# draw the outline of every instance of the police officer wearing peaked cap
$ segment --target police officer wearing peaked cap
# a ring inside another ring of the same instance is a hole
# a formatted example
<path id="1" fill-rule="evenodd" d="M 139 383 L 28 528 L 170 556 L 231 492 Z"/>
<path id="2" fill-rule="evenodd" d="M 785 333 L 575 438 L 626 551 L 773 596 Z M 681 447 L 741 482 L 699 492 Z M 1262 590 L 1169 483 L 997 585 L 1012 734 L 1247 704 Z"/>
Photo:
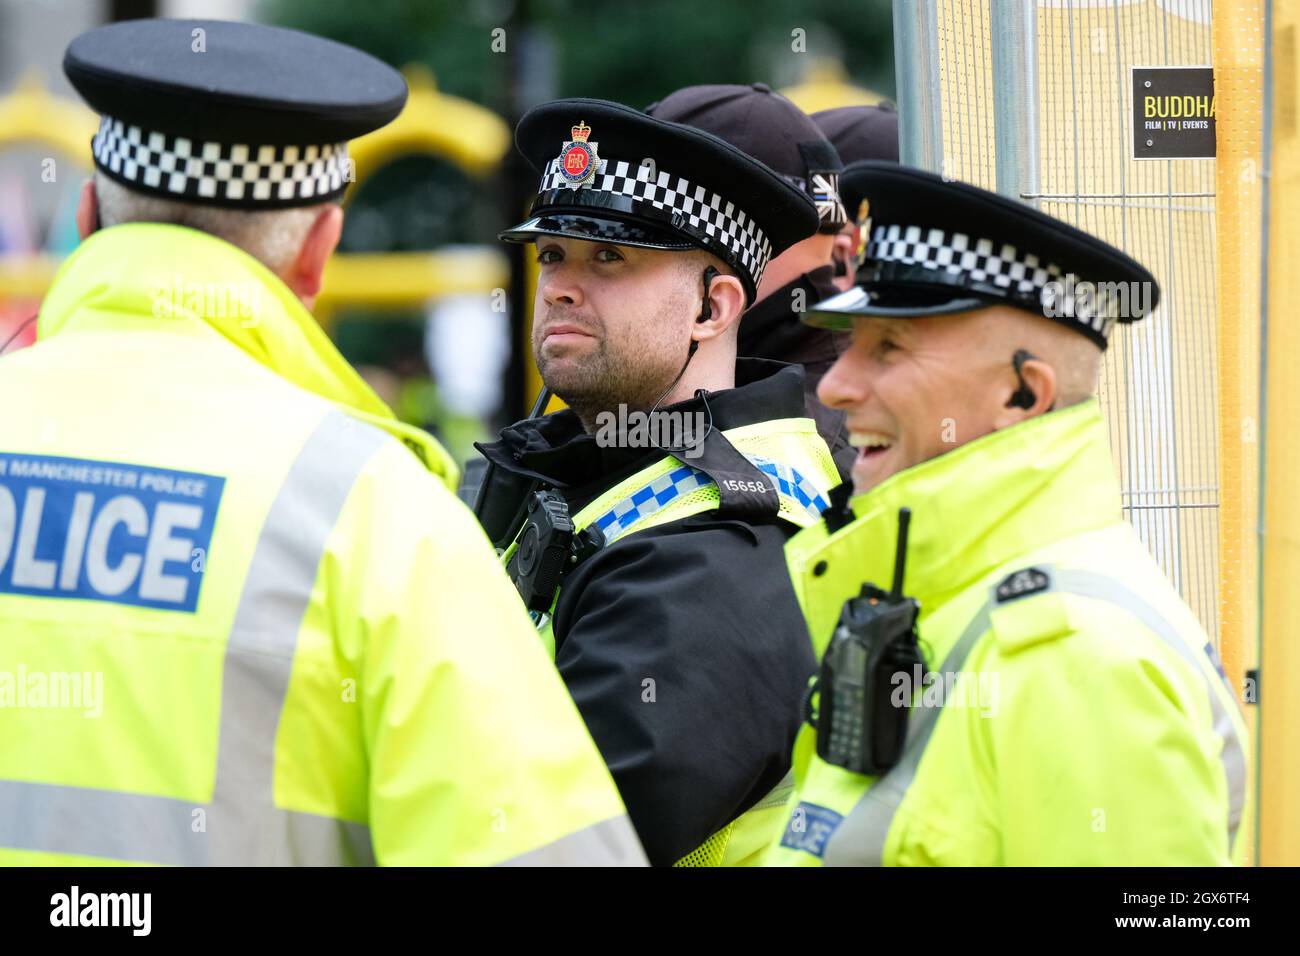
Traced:
<path id="1" fill-rule="evenodd" d="M 0 407 L 26 410 L 0 419 L 0 672 L 22 668 L 103 675 L 99 720 L 0 708 L 0 863 L 319 864 L 643 863 L 644 857 L 594 744 L 543 654 L 474 519 L 449 490 L 456 470 L 434 439 L 401 423 L 340 356 L 307 311 L 343 223 L 337 202 L 349 179 L 346 140 L 383 126 L 401 110 L 407 91 L 399 73 L 361 51 L 297 31 L 222 21 L 137 20 L 98 28 L 71 42 L 64 63 L 71 82 L 103 118 L 91 147 L 96 171 L 77 212 L 83 243 L 65 262 L 42 305 L 35 346 L 0 358 Z"/>
<path id="2" fill-rule="evenodd" d="M 770 261 L 817 229 L 817 209 L 804 191 L 720 138 L 601 99 L 573 99 L 543 104 L 521 118 L 516 145 L 541 176 L 528 220 L 502 233 L 506 241 L 535 243 L 540 268 L 533 320 L 533 351 L 544 381 L 570 408 L 511 426 L 482 450 L 491 465 L 477 507 L 614 776 L 653 865 L 746 863 L 762 849 L 782 802 L 790 748 L 813 661 L 781 557 L 789 535 L 816 519 L 840 476 L 806 408 L 801 367 L 736 358 L 736 322 L 758 291 Z M 666 423 L 697 424 L 690 436 L 648 432 L 642 440 L 621 410 Z M 557 578 L 541 573 L 553 555 L 565 572 Z"/>
<path id="3" fill-rule="evenodd" d="M 762 288 L 741 322 L 738 355 L 800 364 L 805 370 L 808 415 L 814 418 L 846 478 L 853 456 L 843 429 L 843 416 L 815 401 L 817 383 L 844 347 L 845 336 L 799 323 L 802 310 L 835 292 L 832 256 L 835 238 L 848 221 L 837 187 L 842 161 L 814 121 L 791 101 L 761 82 L 748 85 L 705 85 L 682 88 L 646 108 L 651 115 L 712 133 L 768 166 L 814 202 L 818 211 L 818 230 L 775 257 Z"/>
<path id="4" fill-rule="evenodd" d="M 786 826 L 775 834 L 768 862 L 791 865 L 1222 865 L 1244 859 L 1249 765 L 1245 724 L 1204 629 L 1124 518 L 1108 428 L 1095 397 L 1099 362 L 1116 325 L 1148 317 L 1160 300 L 1151 272 L 1106 242 L 1009 198 L 893 163 L 869 162 L 849 166 L 844 180 L 870 204 L 870 236 L 857 287 L 809 310 L 808 321 L 853 331 L 852 345 L 821 381 L 820 398 L 844 412 L 859 456 L 853 470 L 855 499 L 832 503 L 825 522 L 799 533 L 787 547 L 790 571 L 822 667 L 800 743 Z M 901 595 L 879 595 L 875 604 L 858 597 L 864 583 L 885 587 L 896 577 L 894 551 L 879 546 L 901 535 L 903 508 L 911 510 L 901 569 Z M 889 623 L 870 634 L 861 625 L 887 607 Z M 867 688 L 861 708 L 844 687 Z M 872 646 L 858 658 L 850 653 L 859 640 Z M 871 697 L 883 681 L 890 699 Z"/>

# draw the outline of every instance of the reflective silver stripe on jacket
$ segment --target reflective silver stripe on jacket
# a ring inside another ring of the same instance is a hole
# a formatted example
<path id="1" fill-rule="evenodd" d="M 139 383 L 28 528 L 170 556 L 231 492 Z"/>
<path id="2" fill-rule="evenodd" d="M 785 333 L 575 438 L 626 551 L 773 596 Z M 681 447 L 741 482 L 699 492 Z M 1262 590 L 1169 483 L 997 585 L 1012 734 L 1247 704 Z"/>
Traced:
<path id="1" fill-rule="evenodd" d="M 910 716 L 904 752 L 898 763 L 880 778 L 863 796 L 829 839 L 825 847 L 824 862 L 826 866 L 882 866 L 885 842 L 895 814 L 907 792 L 942 709 L 938 707 L 915 708 Z M 941 671 L 946 674 L 958 670 L 978 639 L 989 630 L 991 619 L 987 604 L 972 619 L 944 660 Z"/>
<path id="2" fill-rule="evenodd" d="M 0 846 L 134 862 L 180 865 L 298 864 L 303 865 L 372 864 L 374 860 L 367 826 L 308 813 L 279 809 L 274 805 L 275 739 L 287 691 L 299 631 L 328 538 L 360 473 L 389 438 L 382 431 L 332 409 L 308 438 L 271 505 L 251 559 L 225 651 L 217 763 L 213 797 L 207 804 L 151 795 L 0 779 Z"/>
<path id="3" fill-rule="evenodd" d="M 1203 678 L 1212 709 L 1215 731 L 1222 743 L 1221 760 L 1228 786 L 1229 812 L 1226 822 L 1230 851 L 1236 840 L 1245 799 L 1246 779 L 1245 754 L 1229 712 L 1202 665 L 1174 627 L 1148 603 L 1113 579 L 1092 571 L 1035 566 L 1049 575 L 1051 591 L 1073 594 L 1110 603 L 1130 613 L 1192 666 Z M 903 757 L 867 791 L 827 841 L 823 860 L 826 866 L 882 866 L 887 836 L 896 814 L 912 782 L 943 706 L 914 709 L 911 715 Z M 958 671 L 976 643 L 991 627 L 990 611 L 998 603 L 992 593 L 990 601 L 974 616 L 944 660 L 941 670 L 944 674 Z"/>
<path id="4" fill-rule="evenodd" d="M 1212 710 L 1215 731 L 1222 744 L 1220 758 L 1228 785 L 1229 811 L 1227 824 L 1230 850 L 1235 844 L 1244 808 L 1247 774 L 1245 753 L 1228 708 L 1214 686 L 1197 651 L 1187 645 L 1175 627 L 1139 596 L 1106 576 L 1085 570 L 1068 569 L 1056 572 L 1057 590 L 1109 602 L 1131 613 L 1185 660 L 1203 679 Z M 1235 696 L 1225 677 L 1219 675 L 1229 698 L 1235 700 Z"/>
<path id="5" fill-rule="evenodd" d="M 641 845 L 628 817 L 624 815 L 609 819 L 564 836 L 546 845 L 527 852 L 503 862 L 500 866 L 598 866 L 602 867 L 625 866 L 647 866 L 648 862 Z"/>

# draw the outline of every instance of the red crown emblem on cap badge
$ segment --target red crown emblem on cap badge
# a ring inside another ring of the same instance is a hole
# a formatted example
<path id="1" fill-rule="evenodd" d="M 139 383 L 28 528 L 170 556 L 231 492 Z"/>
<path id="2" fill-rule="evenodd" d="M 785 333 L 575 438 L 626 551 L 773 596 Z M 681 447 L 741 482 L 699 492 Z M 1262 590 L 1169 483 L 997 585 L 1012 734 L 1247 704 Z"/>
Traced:
<path id="1" fill-rule="evenodd" d="M 600 162 L 596 149 L 598 144 L 588 141 L 592 129 L 581 120 L 571 127 L 571 140 L 564 144 L 560 155 L 556 161 L 558 170 L 566 185 L 576 189 L 592 181 Z"/>

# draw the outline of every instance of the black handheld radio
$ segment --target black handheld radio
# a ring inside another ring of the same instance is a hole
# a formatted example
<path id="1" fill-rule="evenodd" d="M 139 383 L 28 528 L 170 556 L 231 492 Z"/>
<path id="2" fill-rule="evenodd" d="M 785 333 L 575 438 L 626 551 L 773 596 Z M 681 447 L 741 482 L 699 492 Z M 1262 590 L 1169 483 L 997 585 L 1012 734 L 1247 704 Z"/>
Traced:
<path id="1" fill-rule="evenodd" d="M 590 525 L 581 532 L 577 532 L 564 499 L 553 491 L 533 491 L 528 497 L 523 529 L 519 537 L 517 549 L 507 565 L 507 570 L 528 609 L 537 612 L 549 612 L 564 574 L 603 547 L 605 539 L 598 527 Z"/>
<path id="2" fill-rule="evenodd" d="M 902 707 L 891 701 L 900 673 L 907 675 L 903 687 L 913 690 L 914 675 L 924 673 L 925 661 L 920 651 L 915 627 L 920 608 L 916 601 L 902 594 L 910 512 L 906 507 L 899 512 L 899 531 L 892 591 L 886 593 L 874 585 L 864 584 L 859 595 L 846 601 L 822 663 L 814 691 L 821 694 L 814 722 L 818 755 L 827 762 L 856 773 L 879 776 L 899 761 L 906 741 L 910 691 Z"/>
<path id="3" fill-rule="evenodd" d="M 507 563 L 507 571 L 530 612 L 544 614 L 549 611 L 564 575 L 605 545 L 604 536 L 598 527 L 590 525 L 581 532 L 577 531 L 564 498 L 535 477 L 501 469 L 489 461 L 477 477 L 477 489 L 462 489 L 462 497 L 473 496 L 475 513 L 499 554 L 503 554 L 516 539 L 519 545 Z M 543 415 L 551 397 L 550 389 L 543 386 L 529 415 L 530 421 Z"/>

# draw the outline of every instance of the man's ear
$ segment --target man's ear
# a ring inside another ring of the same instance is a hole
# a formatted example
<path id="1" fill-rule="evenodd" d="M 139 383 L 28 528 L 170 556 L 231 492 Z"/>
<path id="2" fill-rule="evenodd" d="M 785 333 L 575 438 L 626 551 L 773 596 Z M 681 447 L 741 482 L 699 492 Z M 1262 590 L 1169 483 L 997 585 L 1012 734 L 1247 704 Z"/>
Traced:
<path id="1" fill-rule="evenodd" d="M 76 214 L 76 223 L 80 239 L 83 241 L 99 229 L 98 199 L 94 179 L 90 178 L 84 182 L 81 189 Z"/>
<path id="2" fill-rule="evenodd" d="M 1056 403 L 1059 385 L 1056 373 L 1050 364 L 1035 357 L 1029 357 L 1021 364 L 1018 378 L 1013 363 L 1009 362 L 1006 374 L 999 377 L 999 400 L 1001 405 L 995 414 L 994 429 L 1002 429 L 1050 411 Z"/>
<path id="3" fill-rule="evenodd" d="M 720 336 L 739 321 L 745 307 L 745 296 L 744 287 L 735 275 L 718 274 L 711 281 L 708 294 L 709 316 L 705 321 L 698 321 L 694 324 L 692 336 L 694 340 L 701 342 Z"/>
<path id="4" fill-rule="evenodd" d="M 841 291 L 847 291 L 854 286 L 856 275 L 856 252 L 858 244 L 856 234 L 851 235 L 842 230 L 835 238 L 832 250 L 833 285 Z"/>
<path id="5" fill-rule="evenodd" d="M 340 240 L 343 222 L 343 212 L 339 205 L 332 203 L 321 210 L 312 224 L 295 259 L 280 276 L 294 293 L 300 298 L 308 309 L 312 308 L 321 287 L 323 273 L 326 263 L 335 250 Z"/>

